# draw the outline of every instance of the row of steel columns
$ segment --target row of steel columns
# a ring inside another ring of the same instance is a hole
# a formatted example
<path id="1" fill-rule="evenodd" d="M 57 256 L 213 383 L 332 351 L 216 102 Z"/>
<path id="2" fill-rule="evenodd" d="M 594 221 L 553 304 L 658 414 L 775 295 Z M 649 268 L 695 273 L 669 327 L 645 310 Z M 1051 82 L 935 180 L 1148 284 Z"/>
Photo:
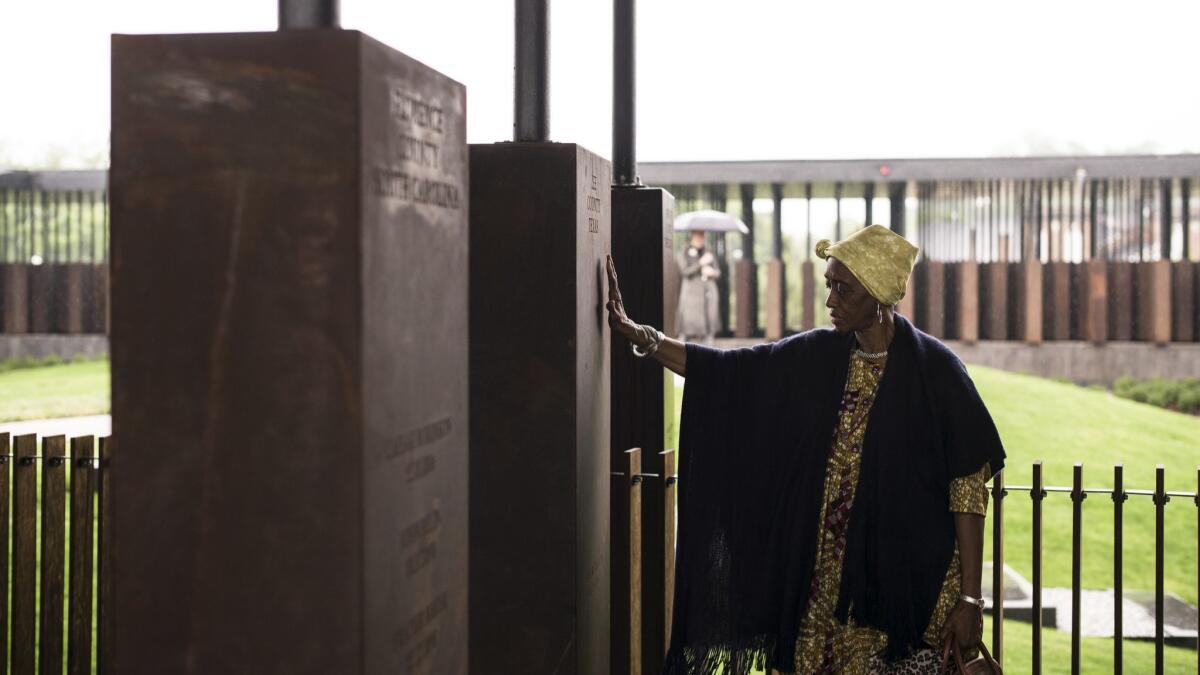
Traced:
<path id="1" fill-rule="evenodd" d="M 917 183 L 918 244 L 923 248 L 925 259 L 982 262 L 1035 259 L 1050 262 L 1079 262 L 1092 259 L 1135 261 L 1191 259 L 1192 182 L 1190 178 L 1088 178 L 1082 175 L 1074 179 L 966 181 L 927 181 Z"/>

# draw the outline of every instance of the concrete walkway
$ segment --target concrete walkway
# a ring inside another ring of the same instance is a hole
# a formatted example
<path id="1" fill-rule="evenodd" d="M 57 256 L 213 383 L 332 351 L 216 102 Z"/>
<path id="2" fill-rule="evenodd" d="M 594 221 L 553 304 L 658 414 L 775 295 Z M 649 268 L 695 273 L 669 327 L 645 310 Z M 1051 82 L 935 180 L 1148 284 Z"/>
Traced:
<path id="1" fill-rule="evenodd" d="M 40 436 L 64 435 L 70 437 L 89 435 L 98 436 L 106 436 L 111 434 L 111 415 L 95 415 L 90 416 L 59 418 L 10 422 L 0 422 L 0 433 L 8 432 L 13 436 L 28 434 L 36 434 Z"/>

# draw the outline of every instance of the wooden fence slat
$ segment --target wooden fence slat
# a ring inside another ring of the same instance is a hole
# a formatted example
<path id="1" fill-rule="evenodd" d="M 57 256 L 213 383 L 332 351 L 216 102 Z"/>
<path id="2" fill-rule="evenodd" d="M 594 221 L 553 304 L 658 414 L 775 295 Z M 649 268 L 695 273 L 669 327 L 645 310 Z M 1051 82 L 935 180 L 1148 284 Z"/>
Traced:
<path id="1" fill-rule="evenodd" d="M 641 542 L 642 520 L 642 465 L 640 449 L 633 449 L 628 454 L 627 474 L 629 482 L 628 495 L 628 560 L 624 561 L 628 566 L 628 585 L 627 594 L 629 606 L 628 620 L 629 636 L 628 666 L 630 675 L 641 675 L 642 635 L 642 549 Z"/>
<path id="2" fill-rule="evenodd" d="M 65 580 L 65 538 L 66 494 L 64 461 L 66 446 L 65 436 L 43 437 L 42 451 L 40 617 L 38 672 L 42 675 L 61 675 L 63 668 L 63 639 Z"/>
<path id="3" fill-rule="evenodd" d="M 8 582 L 10 569 L 9 559 L 10 523 L 10 500 L 11 496 L 10 475 L 12 448 L 9 433 L 0 433 L 0 675 L 7 675 L 8 669 L 9 603 L 9 586 Z"/>
<path id="4" fill-rule="evenodd" d="M 677 456 L 674 449 L 668 449 L 663 454 L 664 503 L 662 529 L 664 557 L 663 562 L 664 568 L 663 627 L 663 642 L 659 647 L 661 656 L 665 657 L 670 641 L 670 636 L 673 618 L 673 596 L 675 581 L 676 531 L 677 481 Z"/>
<path id="5" fill-rule="evenodd" d="M 640 448 L 631 448 L 613 457 L 614 479 L 611 495 L 610 548 L 611 562 L 610 583 L 610 656 L 611 672 L 615 675 L 631 675 L 636 672 L 640 673 L 641 659 L 640 639 L 641 635 L 640 585 L 641 521 L 641 485 L 643 480 Z"/>
<path id="6" fill-rule="evenodd" d="M 111 522 L 111 495 L 110 480 L 112 456 L 114 445 L 111 437 L 100 437 L 98 447 L 98 503 L 99 509 L 98 528 L 98 567 L 97 656 L 98 672 L 102 675 L 107 675 L 110 671 L 109 665 L 112 661 L 111 641 L 112 637 L 111 613 L 109 609 L 112 595 L 111 570 L 112 543 Z"/>
<path id="7" fill-rule="evenodd" d="M 36 530 L 37 508 L 36 496 L 37 464 L 37 437 L 33 434 L 16 437 L 13 470 L 13 524 L 12 617 L 11 672 L 15 675 L 33 675 L 35 664 L 35 652 Z"/>
<path id="8" fill-rule="evenodd" d="M 71 439 L 71 458 L 72 464 L 71 481 L 70 518 L 71 526 L 70 545 L 68 639 L 68 675 L 87 675 L 91 669 L 93 577 L 94 515 L 94 438 L 90 435 Z"/>

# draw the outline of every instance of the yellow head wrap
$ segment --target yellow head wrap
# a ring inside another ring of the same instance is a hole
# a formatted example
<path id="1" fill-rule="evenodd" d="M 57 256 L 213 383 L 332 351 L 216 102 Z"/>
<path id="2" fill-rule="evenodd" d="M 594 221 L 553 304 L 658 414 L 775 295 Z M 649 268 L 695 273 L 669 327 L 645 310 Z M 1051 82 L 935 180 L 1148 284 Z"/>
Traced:
<path id="1" fill-rule="evenodd" d="M 919 249 L 904 238 L 881 225 L 871 225 L 836 243 L 822 239 L 816 245 L 815 254 L 822 259 L 835 258 L 847 267 L 863 285 L 871 296 L 885 305 L 894 305 L 903 298 Z"/>

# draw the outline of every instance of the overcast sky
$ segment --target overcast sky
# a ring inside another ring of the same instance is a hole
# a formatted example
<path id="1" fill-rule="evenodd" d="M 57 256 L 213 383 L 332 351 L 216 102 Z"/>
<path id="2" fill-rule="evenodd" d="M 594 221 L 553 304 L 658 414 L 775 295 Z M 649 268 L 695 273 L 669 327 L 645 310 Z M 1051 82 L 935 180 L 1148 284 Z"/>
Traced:
<path id="1" fill-rule="evenodd" d="M 640 160 L 1012 155 L 1075 152 L 1200 152 L 1200 3 L 1195 0 L 1103 2 L 1008 0 L 1004 2 L 725 0 L 642 0 L 639 9 L 639 78 L 638 151 Z M 277 3 L 265 0 L 0 0 L 0 165 L 104 165 L 109 122 L 109 33 L 274 30 Z M 505 141 L 512 135 L 512 0 L 343 0 L 343 27 L 361 30 L 467 84 L 471 142 Z M 608 157 L 611 143 L 611 3 L 604 0 L 558 0 L 551 2 L 551 133 L 554 140 L 578 142 Z"/>

